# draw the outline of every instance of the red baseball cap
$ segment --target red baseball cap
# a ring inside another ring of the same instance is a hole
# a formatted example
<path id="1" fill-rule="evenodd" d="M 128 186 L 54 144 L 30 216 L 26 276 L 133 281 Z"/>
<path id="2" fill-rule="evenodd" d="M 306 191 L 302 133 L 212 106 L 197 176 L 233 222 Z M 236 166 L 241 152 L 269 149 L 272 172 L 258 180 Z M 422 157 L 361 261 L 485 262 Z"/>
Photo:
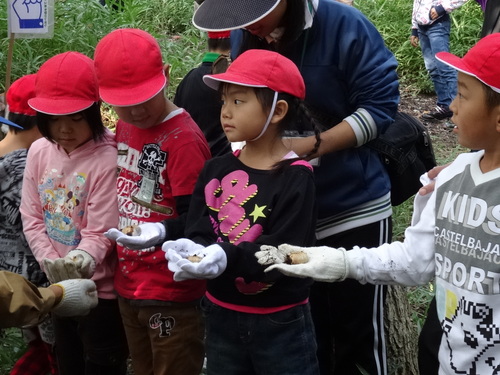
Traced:
<path id="1" fill-rule="evenodd" d="M 203 78 L 204 83 L 213 89 L 217 90 L 221 82 L 230 83 L 243 86 L 268 88 L 279 93 L 287 93 L 303 100 L 305 97 L 305 86 L 304 81 L 297 67 L 292 61 L 276 52 L 264 50 L 255 49 L 246 51 L 236 58 L 228 68 L 226 72 L 212 75 L 205 75 Z"/>
<path id="2" fill-rule="evenodd" d="M 12 83 L 8 90 L 6 94 L 6 102 L 8 106 L 9 113 L 14 113 L 29 116 L 35 116 L 37 112 L 28 105 L 28 100 L 35 97 L 35 88 L 36 74 L 30 74 L 21 77 Z"/>
<path id="3" fill-rule="evenodd" d="M 94 60 L 99 86 L 100 95 L 103 101 L 114 106 L 131 106 L 145 102 L 163 90 L 167 81 L 163 66 L 163 61 L 160 46 L 154 37 L 145 31 L 138 29 L 125 28 L 112 31 L 99 41 L 95 49 Z"/>
<path id="4" fill-rule="evenodd" d="M 209 39 L 226 39 L 230 38 L 231 31 L 212 32 L 209 31 L 207 34 Z"/>
<path id="5" fill-rule="evenodd" d="M 94 103 L 99 101 L 98 87 L 92 59 L 78 52 L 71 51 L 56 55 L 46 61 L 40 68 L 37 74 L 35 88 L 35 97 L 29 100 L 28 103 L 34 110 L 51 115 L 66 115 L 79 112 L 88 108 Z"/>
<path id="6" fill-rule="evenodd" d="M 28 105 L 28 100 L 35 97 L 35 88 L 36 74 L 28 74 L 14 81 L 5 94 L 5 99 L 9 108 L 9 112 L 27 116 L 36 116 L 36 111 Z"/>
<path id="7" fill-rule="evenodd" d="M 461 72 L 476 78 L 488 86 L 496 92 L 500 93 L 500 33 L 493 33 L 481 39 L 465 54 L 462 59 L 448 52 L 440 52 L 435 55 L 437 59 L 451 66 Z"/>

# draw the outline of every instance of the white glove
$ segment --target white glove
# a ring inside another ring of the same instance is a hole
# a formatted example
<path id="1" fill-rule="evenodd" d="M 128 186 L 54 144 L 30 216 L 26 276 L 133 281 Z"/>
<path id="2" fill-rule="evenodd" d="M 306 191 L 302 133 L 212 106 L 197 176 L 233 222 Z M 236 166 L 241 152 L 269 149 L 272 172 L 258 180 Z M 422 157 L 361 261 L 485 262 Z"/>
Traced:
<path id="1" fill-rule="evenodd" d="M 137 235 L 128 236 L 118 229 L 112 228 L 103 234 L 108 238 L 115 241 L 122 246 L 133 250 L 154 251 L 154 246 L 164 241 L 166 237 L 166 231 L 165 226 L 161 223 L 145 223 L 136 227 Z"/>
<path id="2" fill-rule="evenodd" d="M 189 239 L 185 238 L 179 238 L 181 239 L 166 241 L 162 246 L 162 250 L 166 253 L 168 249 L 172 249 L 179 253 L 182 257 L 195 256 L 193 255 L 201 256 L 201 251 L 206 248 L 202 245 L 196 243 Z"/>
<path id="3" fill-rule="evenodd" d="M 168 261 L 168 269 L 173 272 L 175 281 L 182 281 L 192 279 L 212 279 L 217 277 L 224 272 L 227 266 L 227 257 L 225 252 L 220 246 L 215 244 L 205 247 L 192 243 L 197 246 L 190 245 L 191 251 L 187 251 L 185 247 L 175 248 L 175 244 L 169 244 L 165 243 L 162 248 L 166 252 L 165 256 Z M 202 259 L 198 262 L 193 262 L 187 259 L 188 256 L 197 256 Z M 179 241 L 168 241 L 170 242 L 178 242 Z"/>
<path id="4" fill-rule="evenodd" d="M 348 269 L 348 264 L 344 248 L 333 248 L 325 246 L 319 247 L 301 247 L 284 244 L 276 248 L 270 250 L 263 246 L 260 251 L 255 254 L 260 264 L 268 264 L 267 259 L 276 259 L 275 263 L 265 269 L 265 273 L 275 269 L 288 276 L 304 278 L 309 277 L 321 282 L 328 282 L 343 281 L 347 277 Z M 297 264 L 287 264 L 280 260 L 280 256 L 276 256 L 276 253 L 283 254 L 287 254 L 300 251 L 305 252 L 309 258 L 307 263 Z M 266 250 L 269 253 L 265 254 Z"/>
<path id="5" fill-rule="evenodd" d="M 92 256 L 83 250 L 76 249 L 71 251 L 63 258 L 59 258 L 52 260 L 47 258 L 43 260 L 44 270 L 50 282 L 53 283 L 63 280 L 83 278 L 91 278 L 95 271 L 95 262 Z"/>
<path id="6" fill-rule="evenodd" d="M 87 279 L 73 279 L 62 281 L 53 285 L 60 286 L 63 290 L 63 296 L 61 300 L 52 310 L 53 313 L 59 316 L 83 316 L 88 314 L 90 310 L 96 307 L 98 302 L 96 287 L 95 283 L 91 280 Z"/>

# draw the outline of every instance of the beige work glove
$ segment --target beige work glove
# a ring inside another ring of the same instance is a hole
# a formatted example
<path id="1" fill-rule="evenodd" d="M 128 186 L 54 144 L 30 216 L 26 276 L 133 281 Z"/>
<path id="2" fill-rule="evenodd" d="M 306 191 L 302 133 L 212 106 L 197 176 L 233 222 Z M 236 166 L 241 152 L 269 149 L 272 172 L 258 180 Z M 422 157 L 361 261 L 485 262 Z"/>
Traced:
<path id="1" fill-rule="evenodd" d="M 93 276 L 95 269 L 95 262 L 93 257 L 85 251 L 78 249 L 76 249 L 69 252 L 65 257 L 52 260 L 47 258 L 43 260 L 43 267 L 48 279 L 52 283 L 58 282 L 64 280 L 82 278 L 90 278 Z"/>

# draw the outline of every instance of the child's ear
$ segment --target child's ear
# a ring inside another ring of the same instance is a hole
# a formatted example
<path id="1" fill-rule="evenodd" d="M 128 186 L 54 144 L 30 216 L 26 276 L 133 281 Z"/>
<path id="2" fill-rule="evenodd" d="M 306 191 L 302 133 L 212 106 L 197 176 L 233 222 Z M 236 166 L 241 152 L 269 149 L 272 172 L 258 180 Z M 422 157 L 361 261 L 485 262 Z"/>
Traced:
<path id="1" fill-rule="evenodd" d="M 496 106 L 494 110 L 495 112 L 496 129 L 497 133 L 500 133 L 500 104 Z"/>
<path id="2" fill-rule="evenodd" d="M 278 100 L 275 107 L 274 113 L 271 119 L 271 122 L 276 123 L 280 122 L 286 115 L 288 111 L 288 103 L 284 100 Z"/>

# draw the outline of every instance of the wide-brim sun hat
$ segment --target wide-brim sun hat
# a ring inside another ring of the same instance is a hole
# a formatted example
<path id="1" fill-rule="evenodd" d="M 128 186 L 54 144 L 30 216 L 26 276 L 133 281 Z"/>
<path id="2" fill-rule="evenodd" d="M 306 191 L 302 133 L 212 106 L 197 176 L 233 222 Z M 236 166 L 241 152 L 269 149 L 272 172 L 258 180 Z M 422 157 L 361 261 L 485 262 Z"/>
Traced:
<path id="1" fill-rule="evenodd" d="M 1 116 L 0 117 L 0 124 L 3 124 L 11 126 L 16 128 L 23 129 L 22 127 L 5 118 Z"/>
<path id="2" fill-rule="evenodd" d="M 71 51 L 56 55 L 45 62 L 40 68 L 36 75 L 35 92 L 36 96 L 27 102 L 35 111 L 51 115 L 68 115 L 83 111 L 99 101 L 98 87 L 92 59 L 78 52 Z"/>
<path id="3" fill-rule="evenodd" d="M 246 27 L 260 20 L 265 17 L 274 10 L 281 0 L 205 0 L 199 7 L 194 14 L 192 20 L 193 24 L 199 29 L 205 31 L 219 31 L 232 30 Z"/>
<path id="4" fill-rule="evenodd" d="M 125 28 L 112 31 L 99 41 L 96 47 L 94 55 L 94 62 L 99 85 L 100 96 L 103 101 L 114 106 L 130 106 L 144 103 L 162 91 L 167 83 L 160 46 L 154 37 L 145 31 L 138 29 Z"/>
<path id="5" fill-rule="evenodd" d="M 203 80 L 205 84 L 213 89 L 218 90 L 219 86 L 222 82 L 251 87 L 262 88 L 266 87 L 278 93 L 287 93 L 298 98 L 303 100 L 305 97 L 305 84 L 299 70 L 294 62 L 276 52 L 266 50 L 254 49 L 246 51 L 237 57 L 224 73 L 203 76 Z"/>
<path id="6" fill-rule="evenodd" d="M 28 100 L 35 97 L 36 74 L 30 74 L 21 77 L 12 83 L 6 93 L 5 99 L 8 106 L 9 113 L 19 114 L 29 116 L 36 116 L 36 111 L 28 105 Z"/>
<path id="7" fill-rule="evenodd" d="M 435 55 L 437 59 L 465 74 L 475 77 L 496 92 L 500 93 L 500 33 L 495 33 L 486 36 L 478 41 L 462 58 L 448 52 L 440 52 Z"/>

